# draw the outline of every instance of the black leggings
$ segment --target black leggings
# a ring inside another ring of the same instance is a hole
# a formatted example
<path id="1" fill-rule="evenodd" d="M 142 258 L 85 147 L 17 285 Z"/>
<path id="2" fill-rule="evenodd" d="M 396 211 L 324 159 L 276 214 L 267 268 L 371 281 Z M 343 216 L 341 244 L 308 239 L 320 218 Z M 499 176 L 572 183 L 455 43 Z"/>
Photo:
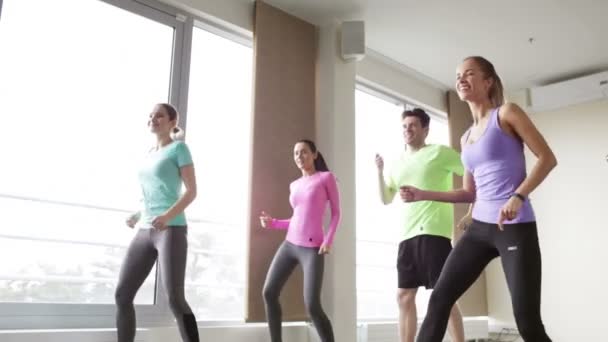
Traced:
<path id="1" fill-rule="evenodd" d="M 324 267 L 324 256 L 318 254 L 320 248 L 301 247 L 285 241 L 280 247 L 275 255 L 266 277 L 263 293 L 267 318 L 272 342 L 282 342 L 281 332 L 282 316 L 279 300 L 280 291 L 290 275 L 299 262 L 302 267 L 304 278 L 304 300 L 309 315 L 320 337 L 322 342 L 335 342 L 331 324 L 321 305 L 320 299 Z"/>
<path id="2" fill-rule="evenodd" d="M 504 225 L 504 231 L 500 231 L 496 225 L 474 220 L 448 257 L 434 290 L 430 298 L 427 312 L 416 342 L 441 342 L 444 336 L 451 308 L 457 300 L 475 281 L 489 262 L 496 257 L 500 256 L 510 292 L 514 314 L 519 332 L 525 342 L 552 342 L 545 331 L 540 312 L 541 300 L 541 257 L 536 226 L 535 222 Z"/>

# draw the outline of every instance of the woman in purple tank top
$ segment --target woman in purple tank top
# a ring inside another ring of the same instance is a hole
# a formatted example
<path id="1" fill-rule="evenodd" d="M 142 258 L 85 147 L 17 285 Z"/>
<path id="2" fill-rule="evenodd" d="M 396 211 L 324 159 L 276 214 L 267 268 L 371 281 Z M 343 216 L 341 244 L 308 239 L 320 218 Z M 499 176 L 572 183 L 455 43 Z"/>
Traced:
<path id="1" fill-rule="evenodd" d="M 504 103 L 502 83 L 492 64 L 483 57 L 473 56 L 465 59 L 457 70 L 456 89 L 460 98 L 468 103 L 473 119 L 473 124 L 461 139 L 463 163 L 466 169 L 463 181 L 463 188 L 448 192 L 433 192 L 409 186 L 405 189 L 407 201 L 435 201 L 473 204 L 472 222 L 447 259 L 430 300 L 426 317 L 419 333 L 418 342 L 439 342 L 443 339 L 451 308 L 459 297 L 469 288 L 492 259 L 500 256 L 510 292 L 517 326 L 522 339 L 527 342 L 550 342 L 541 319 L 541 256 L 534 212 L 528 196 L 532 191 L 538 187 L 557 164 L 556 158 L 543 137 L 523 110 L 515 104 Z M 524 144 L 538 159 L 527 175 L 524 154 Z"/>

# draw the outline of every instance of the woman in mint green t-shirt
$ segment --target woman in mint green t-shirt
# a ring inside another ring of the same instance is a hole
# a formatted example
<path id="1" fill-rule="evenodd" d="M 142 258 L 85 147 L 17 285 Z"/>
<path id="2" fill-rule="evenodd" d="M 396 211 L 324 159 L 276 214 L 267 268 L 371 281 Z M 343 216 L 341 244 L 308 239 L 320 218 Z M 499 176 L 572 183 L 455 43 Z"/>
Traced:
<path id="1" fill-rule="evenodd" d="M 178 114 L 173 106 L 163 103 L 155 106 L 149 117 L 148 124 L 150 131 L 157 136 L 157 145 L 149 151 L 140 169 L 139 177 L 143 198 L 142 209 L 128 218 L 126 222 L 130 228 L 138 227 L 138 231 L 129 246 L 120 273 L 115 295 L 117 310 L 116 322 L 117 326 L 118 342 L 134 342 L 136 326 L 133 301 L 137 292 L 158 259 L 163 287 L 167 292 L 170 307 L 176 319 L 183 342 L 199 342 L 196 320 L 184 296 L 184 283 L 187 249 L 187 226 L 184 210 L 196 197 L 196 184 L 194 168 L 190 152 L 184 141 L 175 140 L 175 135 L 181 131 L 177 126 Z M 181 193 L 182 183 L 186 190 Z"/>

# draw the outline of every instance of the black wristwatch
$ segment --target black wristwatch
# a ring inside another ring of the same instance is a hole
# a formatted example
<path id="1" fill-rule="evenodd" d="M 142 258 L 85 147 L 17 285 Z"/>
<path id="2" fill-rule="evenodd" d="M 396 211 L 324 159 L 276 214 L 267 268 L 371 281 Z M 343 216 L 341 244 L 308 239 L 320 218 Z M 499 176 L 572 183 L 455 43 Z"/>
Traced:
<path id="1" fill-rule="evenodd" d="M 519 198 L 522 202 L 525 202 L 526 198 L 526 197 L 518 193 L 512 193 L 514 194 L 510 197 L 515 197 Z"/>

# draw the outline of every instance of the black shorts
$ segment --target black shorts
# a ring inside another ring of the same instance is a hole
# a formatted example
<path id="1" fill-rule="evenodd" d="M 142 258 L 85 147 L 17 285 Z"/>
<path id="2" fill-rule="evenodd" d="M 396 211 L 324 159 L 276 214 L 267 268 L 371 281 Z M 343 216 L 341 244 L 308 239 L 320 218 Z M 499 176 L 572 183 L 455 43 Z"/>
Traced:
<path id="1" fill-rule="evenodd" d="M 402 241 L 399 245 L 397 261 L 398 281 L 398 288 L 407 289 L 416 288 L 423 286 L 427 289 L 432 289 L 438 279 L 444 264 L 448 256 L 452 249 L 451 240 L 445 237 L 430 235 L 421 235 Z"/>

